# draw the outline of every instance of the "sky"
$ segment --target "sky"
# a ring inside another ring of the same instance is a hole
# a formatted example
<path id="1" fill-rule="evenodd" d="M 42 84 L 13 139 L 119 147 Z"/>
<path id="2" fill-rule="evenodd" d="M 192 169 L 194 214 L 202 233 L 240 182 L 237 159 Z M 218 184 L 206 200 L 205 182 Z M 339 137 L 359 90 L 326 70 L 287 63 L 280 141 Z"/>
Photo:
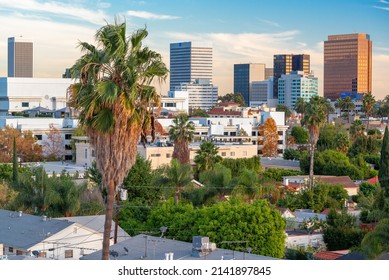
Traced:
<path id="1" fill-rule="evenodd" d="M 389 94 L 389 0 L 328 0 L 324 1 L 308 0 L 291 1 L 287 0 L 148 0 L 141 1 L 131 0 L 80 0 L 58 1 L 34 0 L 0 0 L 0 77 L 7 76 L 7 38 L 23 36 L 34 41 L 34 77 L 45 77 L 58 78 L 82 55 L 78 46 L 79 41 L 94 43 L 94 35 L 98 29 L 108 23 L 114 23 L 115 19 L 126 21 L 128 34 L 146 26 L 150 34 L 144 44 L 161 54 L 165 62 L 169 67 L 169 45 L 174 42 L 194 41 L 211 43 L 213 47 L 213 83 L 219 87 L 219 96 L 233 91 L 233 65 L 237 63 L 265 63 L 267 67 L 273 67 L 273 54 L 304 53 L 311 55 L 311 68 L 319 79 L 319 94 L 322 94 L 323 76 L 323 44 L 328 35 L 358 33 L 368 33 L 373 43 L 373 95 L 380 99 Z M 169 78 L 164 85 L 158 86 L 158 90 L 165 95 L 169 87 Z"/>

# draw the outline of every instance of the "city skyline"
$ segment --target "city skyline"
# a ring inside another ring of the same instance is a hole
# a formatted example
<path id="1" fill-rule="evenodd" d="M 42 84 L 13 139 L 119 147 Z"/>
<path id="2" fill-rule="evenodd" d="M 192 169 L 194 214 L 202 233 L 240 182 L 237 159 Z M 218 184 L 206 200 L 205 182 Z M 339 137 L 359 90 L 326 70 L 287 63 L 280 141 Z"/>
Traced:
<path id="1" fill-rule="evenodd" d="M 230 1 L 226 2 L 201 0 L 197 1 L 188 0 L 144 1 L 64 1 L 60 2 L 29 0 L 17 0 L 12 2 L 0 0 L 0 76 L 5 77 L 7 73 L 7 37 L 24 37 L 34 41 L 34 77 L 59 77 L 82 55 L 76 44 L 80 41 L 94 42 L 95 31 L 107 22 L 113 23 L 116 17 L 120 20 L 126 19 L 128 32 L 147 26 L 149 34 L 146 44 L 151 48 L 161 53 L 165 62 L 169 67 L 169 51 L 170 43 L 193 41 L 211 43 L 213 47 L 213 83 L 219 87 L 219 96 L 233 91 L 233 64 L 246 63 L 265 63 L 267 68 L 273 67 L 273 54 L 309 54 L 311 58 L 311 68 L 319 79 L 319 94 L 323 96 L 323 44 L 329 35 L 360 33 L 368 33 L 373 43 L 373 95 L 380 99 L 389 93 L 389 31 L 385 28 L 389 20 L 389 1 L 383 0 L 341 1 L 288 1 L 284 0 L 270 1 Z M 163 95 L 168 93 L 169 79 L 159 89 Z"/>

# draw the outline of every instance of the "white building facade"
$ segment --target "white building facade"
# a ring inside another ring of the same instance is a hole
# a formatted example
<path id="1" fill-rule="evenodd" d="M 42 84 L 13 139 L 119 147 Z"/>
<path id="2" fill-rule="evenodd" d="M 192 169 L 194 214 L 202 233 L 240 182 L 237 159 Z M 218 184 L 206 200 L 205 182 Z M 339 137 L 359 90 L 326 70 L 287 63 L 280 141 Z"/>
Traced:
<path id="1" fill-rule="evenodd" d="M 42 107 L 46 109 L 54 111 L 66 107 L 66 100 L 68 88 L 72 83 L 72 79 L 58 78 L 60 79 L 44 78 L 6 78 L 2 77 L 0 80 L 0 116 L 6 116 L 21 112 L 38 107 Z"/>
<path id="2" fill-rule="evenodd" d="M 189 93 L 189 109 L 197 109 L 208 110 L 212 108 L 217 103 L 218 95 L 218 87 L 212 84 L 210 80 L 204 79 L 198 79 L 194 82 L 188 83 L 183 83 L 174 90 L 179 91 L 185 91 Z"/>

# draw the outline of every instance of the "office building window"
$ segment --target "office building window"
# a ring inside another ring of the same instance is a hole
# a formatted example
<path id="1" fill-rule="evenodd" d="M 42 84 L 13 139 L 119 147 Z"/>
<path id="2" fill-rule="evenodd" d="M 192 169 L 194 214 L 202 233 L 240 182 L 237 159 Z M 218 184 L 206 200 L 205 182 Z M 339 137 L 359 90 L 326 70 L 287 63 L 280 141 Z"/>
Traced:
<path id="1" fill-rule="evenodd" d="M 73 258 L 73 250 L 65 250 L 65 258 Z"/>
<path id="2" fill-rule="evenodd" d="M 29 102 L 22 102 L 22 107 L 29 107 Z"/>

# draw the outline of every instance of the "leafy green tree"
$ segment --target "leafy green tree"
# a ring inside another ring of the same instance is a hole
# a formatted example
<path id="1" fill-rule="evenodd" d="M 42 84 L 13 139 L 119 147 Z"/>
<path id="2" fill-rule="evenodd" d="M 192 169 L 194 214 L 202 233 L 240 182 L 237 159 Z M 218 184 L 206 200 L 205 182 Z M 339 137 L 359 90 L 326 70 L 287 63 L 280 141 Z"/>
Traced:
<path id="1" fill-rule="evenodd" d="M 375 192 L 377 188 L 377 185 L 371 184 L 367 182 L 362 182 L 359 187 L 359 192 L 363 194 L 364 196 L 369 197 L 367 196 L 372 196 Z"/>
<path id="2" fill-rule="evenodd" d="M 201 173 L 200 180 L 205 186 L 208 191 L 208 195 L 204 196 L 207 198 L 217 195 L 219 199 L 223 200 L 225 196 L 231 193 L 233 187 L 231 170 L 220 163 L 216 163 L 214 168 L 210 170 L 205 171 Z"/>
<path id="3" fill-rule="evenodd" d="M 300 144 L 304 144 L 308 143 L 309 139 L 309 135 L 307 130 L 306 130 L 302 127 L 298 126 L 294 126 L 292 129 L 291 134 L 294 138 L 295 143 Z"/>
<path id="4" fill-rule="evenodd" d="M 231 102 L 238 103 L 240 107 L 246 107 L 247 105 L 241 93 L 237 92 L 238 93 L 228 93 L 223 96 L 219 96 L 218 99 L 219 100 L 222 102 Z"/>
<path id="5" fill-rule="evenodd" d="M 163 194 L 163 187 L 159 185 L 154 184 L 154 179 L 156 175 L 157 171 L 153 171 L 151 167 L 151 161 L 145 159 L 138 154 L 135 163 L 129 171 L 126 178 L 124 180 L 123 184 L 127 190 L 128 196 L 128 200 L 131 201 L 137 199 L 137 201 L 143 201 L 146 205 L 151 205 L 158 201 L 162 198 Z"/>
<path id="6" fill-rule="evenodd" d="M 380 257 L 383 253 L 387 253 L 389 250 L 389 219 L 382 219 L 378 224 L 373 231 L 370 232 L 365 235 L 361 243 L 361 250 L 368 258 L 372 259 L 376 259 Z"/>
<path id="7" fill-rule="evenodd" d="M 372 95 L 370 91 L 368 94 L 364 94 L 363 99 L 362 111 L 366 113 L 365 114 L 367 119 L 367 124 L 366 129 L 369 130 L 370 122 L 370 117 L 374 109 L 374 104 L 375 106 L 376 101 L 373 95 Z"/>
<path id="8" fill-rule="evenodd" d="M 172 126 L 170 124 L 169 134 L 170 140 L 174 141 L 174 145 L 173 158 L 177 159 L 180 163 L 185 164 L 189 164 L 190 160 L 189 142 L 193 141 L 194 135 L 194 130 L 195 130 L 193 122 L 189 121 L 187 114 L 181 114 L 174 118 Z"/>
<path id="9" fill-rule="evenodd" d="M 13 203 L 17 195 L 17 193 L 12 187 L 9 182 L 2 180 L 4 181 L 0 182 L 0 209 L 9 209 L 10 207 Z"/>
<path id="10" fill-rule="evenodd" d="M 299 160 L 301 158 L 301 154 L 302 154 L 299 150 L 291 149 L 284 149 L 283 158 L 287 160 Z"/>
<path id="11" fill-rule="evenodd" d="M 230 169 L 233 177 L 235 177 L 239 175 L 241 170 L 245 168 L 251 170 L 252 170 L 258 173 L 261 171 L 260 157 L 258 155 L 250 158 L 239 158 L 235 159 L 229 158 L 223 158 L 221 162 L 221 164 Z"/>
<path id="12" fill-rule="evenodd" d="M 192 184 L 193 175 L 191 166 L 188 164 L 181 164 L 177 159 L 173 159 L 170 164 L 159 177 L 156 178 L 156 184 L 159 185 L 174 189 L 175 204 L 177 205 L 179 200 L 180 193 L 187 187 Z"/>
<path id="13" fill-rule="evenodd" d="M 234 192 L 235 196 L 237 194 L 245 196 L 250 203 L 255 200 L 255 199 L 260 198 L 264 195 L 262 186 L 259 182 L 258 174 L 254 171 L 246 169 L 243 169 L 240 175 L 234 188 Z"/>
<path id="14" fill-rule="evenodd" d="M 194 161 L 197 167 L 198 172 L 200 173 L 208 170 L 213 169 L 216 163 L 221 162 L 222 158 L 222 157 L 218 155 L 218 147 L 214 145 L 211 141 L 206 141 L 200 144 L 200 149 L 196 151 L 196 155 L 194 159 Z"/>
<path id="15" fill-rule="evenodd" d="M 292 115 L 292 112 L 289 107 L 285 105 L 279 104 L 278 106 L 277 104 L 276 111 L 279 112 L 284 112 L 285 114 L 285 119 L 289 119 Z"/>
<path id="16" fill-rule="evenodd" d="M 115 24 L 108 24 L 99 29 L 96 34 L 97 47 L 85 42 L 79 43 L 83 54 L 71 69 L 72 78 L 79 78 L 79 82 L 71 86 L 70 105 L 80 112 L 80 124 L 84 126 L 90 141 L 97 154 L 97 166 L 102 174 L 102 183 L 107 190 L 106 216 L 103 241 L 102 259 L 108 259 L 113 211 L 116 191 L 116 187 L 122 183 L 129 170 L 135 162 L 137 153 L 137 144 L 141 135 L 151 126 L 153 128 L 154 121 L 153 108 L 160 106 L 160 98 L 152 84 L 153 80 L 166 78 L 168 70 L 163 61 L 161 55 L 142 45 L 143 41 L 148 35 L 146 28 L 137 30 L 130 36 L 126 38 L 126 23 L 115 22 Z"/>
<path id="17" fill-rule="evenodd" d="M 332 209 L 328 215 L 326 220 L 328 226 L 324 229 L 323 234 L 324 241 L 328 250 L 340 250 L 349 249 L 353 247 L 357 247 L 360 245 L 364 235 L 357 226 L 357 219 L 353 216 L 344 211 L 342 213 L 338 213 Z"/>
<path id="18" fill-rule="evenodd" d="M 315 147 L 317 142 L 319 138 L 320 131 L 320 127 L 326 122 L 329 110 L 329 106 L 327 101 L 323 97 L 315 96 L 310 99 L 310 100 L 306 106 L 304 114 L 304 119 L 302 120 L 302 124 L 307 127 L 310 135 L 310 163 L 309 174 L 310 186 L 311 188 L 313 183 L 314 165 L 314 157 Z"/>
<path id="19" fill-rule="evenodd" d="M 205 111 L 199 108 L 197 108 L 193 109 L 190 113 L 190 117 L 209 117 L 209 114 Z"/>
<path id="20" fill-rule="evenodd" d="M 386 127 L 385 130 L 382 146 L 381 150 L 380 165 L 378 176 L 381 187 L 384 191 L 386 197 L 389 197 L 389 136 L 388 127 Z"/>

